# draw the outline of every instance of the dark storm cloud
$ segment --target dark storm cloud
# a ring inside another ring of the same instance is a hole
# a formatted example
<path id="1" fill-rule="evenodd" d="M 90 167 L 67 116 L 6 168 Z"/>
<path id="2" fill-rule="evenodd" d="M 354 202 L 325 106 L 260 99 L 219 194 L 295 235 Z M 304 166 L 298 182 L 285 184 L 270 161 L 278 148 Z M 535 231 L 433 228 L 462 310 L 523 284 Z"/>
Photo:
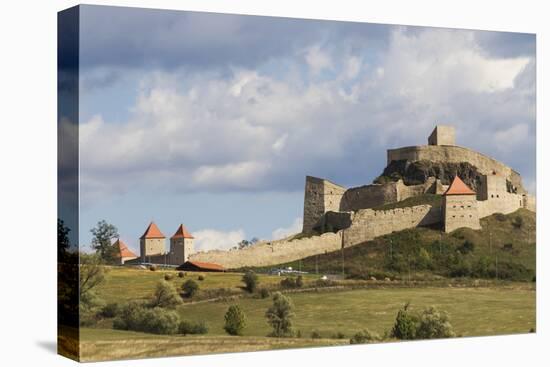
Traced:
<path id="1" fill-rule="evenodd" d="M 238 15 L 116 7 L 94 6 L 82 6 L 81 30 L 82 34 L 82 64 L 83 68 L 104 67 L 125 67 L 170 69 L 184 66 L 192 69 L 225 68 L 229 66 L 254 67 L 271 59 L 287 55 L 314 42 L 333 42 L 346 39 L 346 46 L 359 49 L 368 46 L 379 49 L 388 42 L 389 27 L 385 25 L 344 22 L 337 22 L 258 16 Z"/>

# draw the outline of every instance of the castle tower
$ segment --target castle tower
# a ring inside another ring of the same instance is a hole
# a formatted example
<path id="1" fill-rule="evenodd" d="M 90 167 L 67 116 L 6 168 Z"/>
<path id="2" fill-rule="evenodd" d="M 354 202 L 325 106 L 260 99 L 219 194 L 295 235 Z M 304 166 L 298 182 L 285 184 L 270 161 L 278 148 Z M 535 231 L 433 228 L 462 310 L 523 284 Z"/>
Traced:
<path id="1" fill-rule="evenodd" d="M 322 179 L 310 176 L 306 176 L 304 199 L 303 232 L 306 233 L 310 233 L 323 215 L 328 211 L 339 211 L 342 197 L 346 190 L 344 187 L 335 184 L 327 180 Z"/>
<path id="2" fill-rule="evenodd" d="M 123 265 L 126 261 L 136 259 L 137 255 L 132 252 L 122 240 L 118 239 L 117 240 L 113 245 L 115 249 L 115 255 L 117 259 L 119 259 L 121 265 Z"/>
<path id="3" fill-rule="evenodd" d="M 182 264 L 188 260 L 189 255 L 194 252 L 194 238 L 187 230 L 183 224 L 180 225 L 174 235 L 170 239 L 170 263 L 173 265 L 178 265 Z"/>
<path id="4" fill-rule="evenodd" d="M 443 202 L 442 202 L 444 213 L 444 231 L 447 233 L 459 228 L 464 227 L 475 229 L 480 229 L 479 215 L 478 213 L 476 193 L 472 190 L 456 175 L 451 184 L 443 195 Z"/>
<path id="5" fill-rule="evenodd" d="M 146 262 L 148 261 L 147 257 L 155 255 L 160 255 L 165 254 L 165 237 L 154 222 L 151 222 L 147 228 L 145 232 L 140 238 L 140 253 L 142 262 Z"/>
<path id="6" fill-rule="evenodd" d="M 453 146 L 457 144 L 455 144 L 455 130 L 454 126 L 442 125 L 437 125 L 434 129 L 430 135 L 428 139 L 428 145 L 449 145 Z"/>

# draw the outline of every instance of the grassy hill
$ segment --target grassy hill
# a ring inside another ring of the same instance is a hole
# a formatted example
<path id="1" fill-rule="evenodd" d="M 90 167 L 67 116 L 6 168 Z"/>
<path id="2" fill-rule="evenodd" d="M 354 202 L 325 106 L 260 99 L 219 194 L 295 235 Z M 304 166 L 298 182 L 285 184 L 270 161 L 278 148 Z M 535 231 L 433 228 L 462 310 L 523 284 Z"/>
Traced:
<path id="1" fill-rule="evenodd" d="M 401 279 L 421 279 L 437 276 L 456 277 L 469 276 L 479 278 L 492 278 L 529 281 L 534 280 L 535 270 L 535 235 L 535 213 L 521 209 L 509 215 L 495 214 L 481 220 L 482 230 L 462 228 L 448 234 L 442 233 L 439 228 L 415 228 L 389 234 L 340 251 L 322 254 L 283 264 L 274 267 L 282 267 L 291 266 L 296 269 L 316 273 L 339 273 L 351 278 L 387 277 Z M 268 268 L 258 268 L 257 271 L 264 271 Z"/>

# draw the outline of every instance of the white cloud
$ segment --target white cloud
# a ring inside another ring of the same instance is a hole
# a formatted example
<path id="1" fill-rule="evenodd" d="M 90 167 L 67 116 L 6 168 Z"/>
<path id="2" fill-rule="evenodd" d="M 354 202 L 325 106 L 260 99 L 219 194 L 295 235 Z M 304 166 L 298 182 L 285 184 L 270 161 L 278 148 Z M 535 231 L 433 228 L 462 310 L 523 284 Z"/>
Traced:
<path id="1" fill-rule="evenodd" d="M 272 233 L 272 238 L 273 240 L 285 238 L 293 234 L 295 234 L 301 232 L 303 223 L 302 218 L 297 217 L 299 218 L 295 218 L 294 222 L 288 227 L 284 227 L 275 229 Z"/>
<path id="2" fill-rule="evenodd" d="M 193 235 L 195 238 L 194 246 L 196 251 L 206 251 L 218 249 L 225 250 L 232 248 L 245 238 L 245 234 L 242 229 L 227 231 L 222 231 L 211 229 L 203 229 L 194 232 Z"/>
<path id="3" fill-rule="evenodd" d="M 332 69 L 333 66 L 331 57 L 328 53 L 321 49 L 320 45 L 316 45 L 309 47 L 306 51 L 305 57 L 306 61 L 310 68 L 313 74 L 318 74 L 326 69 Z"/>
<path id="4" fill-rule="evenodd" d="M 333 181 L 354 180 L 358 173 L 375 177 L 382 170 L 384 149 L 405 144 L 422 144 L 436 122 L 445 121 L 456 125 L 460 143 L 505 161 L 523 174 L 517 147 L 524 141 L 534 142 L 534 130 L 527 127 L 534 122 L 534 62 L 527 57 L 498 59 L 487 55 L 476 42 L 475 32 L 440 29 L 426 29 L 418 32 L 394 31 L 388 45 L 371 67 L 355 53 L 316 43 L 281 62 L 290 65 L 288 73 L 237 69 L 230 76 L 206 72 L 154 72 L 143 76 L 138 97 L 128 120 L 114 123 L 96 115 L 81 126 L 81 170 L 84 192 L 91 196 L 95 190 L 103 195 L 139 187 L 175 190 L 296 190 L 306 174 L 320 175 L 331 171 Z M 332 80 L 317 74 L 328 68 L 336 73 Z M 380 162 L 366 163 L 373 154 L 379 154 Z M 311 73 L 295 73 L 308 67 Z"/>

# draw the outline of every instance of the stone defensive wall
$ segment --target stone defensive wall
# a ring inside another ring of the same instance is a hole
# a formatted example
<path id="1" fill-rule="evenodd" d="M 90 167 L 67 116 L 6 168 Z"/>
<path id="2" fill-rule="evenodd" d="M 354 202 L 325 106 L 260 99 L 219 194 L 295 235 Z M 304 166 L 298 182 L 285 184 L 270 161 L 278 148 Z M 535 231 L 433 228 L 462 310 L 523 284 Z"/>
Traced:
<path id="1" fill-rule="evenodd" d="M 412 146 L 387 150 L 387 164 L 393 161 L 402 160 L 416 161 L 425 160 L 435 162 L 446 162 L 455 163 L 468 162 L 476 167 L 482 175 L 490 175 L 495 174 L 504 176 L 518 189 L 518 193 L 526 193 L 519 174 L 508 166 L 490 157 L 483 154 L 464 147 L 447 145 L 425 145 L 421 146 Z"/>
<path id="2" fill-rule="evenodd" d="M 500 198 L 490 198 L 486 200 L 477 201 L 477 206 L 480 219 L 481 218 L 491 215 L 495 213 L 509 214 L 521 208 L 525 208 L 534 211 L 534 208 L 527 207 L 527 195 L 513 194 L 509 193 L 500 194 Z"/>
<path id="3" fill-rule="evenodd" d="M 206 252 L 199 252 L 189 256 L 189 261 L 197 261 L 217 263 L 229 269 L 251 266 L 269 266 L 297 260 L 306 257 L 318 254 L 335 251 L 341 249 L 342 245 L 341 230 L 337 233 L 330 232 L 317 236 L 292 240 L 279 240 L 259 243 L 245 249 L 224 251 L 220 250 L 214 250 Z"/>
<path id="4" fill-rule="evenodd" d="M 230 269 L 251 266 L 270 266 L 292 261 L 317 254 L 321 254 L 338 250 L 342 248 L 342 243 L 346 247 L 355 245 L 385 234 L 409 228 L 441 222 L 441 213 L 439 208 L 432 209 L 431 205 L 421 205 L 412 207 L 377 211 L 370 209 L 360 210 L 352 214 L 352 225 L 348 228 L 334 233 L 330 232 L 317 236 L 292 240 L 286 239 L 259 243 L 245 249 L 224 251 L 220 250 L 214 250 L 206 252 L 201 252 L 190 255 L 189 260 L 216 263 Z"/>
<path id="5" fill-rule="evenodd" d="M 442 221 L 442 212 L 440 207 L 435 208 L 430 205 L 419 205 L 414 207 L 399 208 L 387 210 L 379 210 L 365 209 L 357 211 L 353 216 L 352 225 L 344 231 L 344 238 L 343 242 L 345 247 L 356 245 L 382 235 L 410 228 L 438 223 Z"/>

